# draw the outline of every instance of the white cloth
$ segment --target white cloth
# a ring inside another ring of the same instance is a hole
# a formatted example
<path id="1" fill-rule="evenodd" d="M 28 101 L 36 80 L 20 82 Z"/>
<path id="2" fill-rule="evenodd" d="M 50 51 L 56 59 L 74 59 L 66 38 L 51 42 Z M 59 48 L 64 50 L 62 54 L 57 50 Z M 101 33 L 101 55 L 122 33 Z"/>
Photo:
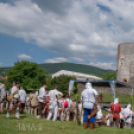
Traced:
<path id="1" fill-rule="evenodd" d="M 19 89 L 15 86 L 11 89 L 11 93 L 12 93 L 14 98 L 18 99 L 19 97 Z"/>
<path id="2" fill-rule="evenodd" d="M 43 87 L 39 89 L 39 102 L 43 102 L 41 103 L 45 102 L 40 98 L 44 98 L 46 94 L 46 92 L 44 87 Z"/>
<path id="3" fill-rule="evenodd" d="M 58 107 L 60 108 L 64 108 L 63 107 L 64 100 L 58 100 L 58 105 L 59 103 Z"/>
<path id="4" fill-rule="evenodd" d="M 56 102 L 57 100 L 56 95 L 57 97 L 63 94 L 59 91 L 55 89 L 53 91 L 52 89 L 49 93 L 50 99 L 50 101 Z"/>
<path id="5" fill-rule="evenodd" d="M 0 96 L 2 97 L 6 97 L 6 93 L 5 86 L 6 85 L 2 84 L 0 86 Z"/>
<path id="6" fill-rule="evenodd" d="M 111 114 L 109 111 L 106 117 L 107 121 L 107 126 L 109 127 L 111 123 L 110 120 L 110 118 L 108 118 L 112 115 Z M 110 110 L 110 109 L 109 108 L 109 110 Z"/>
<path id="7" fill-rule="evenodd" d="M 98 94 L 98 92 L 94 89 L 92 87 L 91 83 L 86 83 L 86 89 L 82 91 L 81 98 L 81 99 L 83 102 L 83 108 L 92 109 L 94 106 L 95 101 L 96 103 L 96 97 Z"/>
<path id="8" fill-rule="evenodd" d="M 58 108 L 57 102 L 53 102 L 53 108 L 51 109 L 49 109 L 49 114 L 47 118 L 47 120 L 50 120 L 52 115 L 53 113 L 54 115 L 53 116 L 53 120 L 54 122 L 57 118 Z"/>
<path id="9" fill-rule="evenodd" d="M 49 96 L 50 96 L 50 103 L 52 104 L 49 107 L 50 109 L 49 109 L 49 115 L 48 115 L 47 120 L 50 120 L 51 119 L 52 114 L 54 114 L 54 116 L 53 116 L 53 121 L 55 121 L 57 119 L 57 113 L 58 113 L 58 104 L 57 104 L 57 98 L 56 98 L 57 95 L 57 97 L 63 94 L 59 91 L 55 89 L 54 90 L 52 90 L 49 92 Z M 51 107 L 51 108 L 50 108 Z"/>
<path id="10" fill-rule="evenodd" d="M 98 111 L 96 115 L 96 119 L 102 119 L 102 113 L 101 108 L 98 104 L 97 107 L 97 109 Z"/>
<path id="11" fill-rule="evenodd" d="M 124 119 L 125 122 L 130 123 L 132 122 L 133 111 L 131 109 L 131 104 L 129 104 L 128 103 L 127 108 L 125 108 L 122 112 L 122 114 L 126 116 L 128 118 Z"/>
<path id="12" fill-rule="evenodd" d="M 115 104 L 119 103 L 119 99 L 117 98 L 114 99 L 114 104 Z"/>
<path id="13" fill-rule="evenodd" d="M 25 103 L 26 97 L 26 91 L 22 89 L 20 90 L 19 91 L 19 100 L 23 102 L 21 103 Z"/>

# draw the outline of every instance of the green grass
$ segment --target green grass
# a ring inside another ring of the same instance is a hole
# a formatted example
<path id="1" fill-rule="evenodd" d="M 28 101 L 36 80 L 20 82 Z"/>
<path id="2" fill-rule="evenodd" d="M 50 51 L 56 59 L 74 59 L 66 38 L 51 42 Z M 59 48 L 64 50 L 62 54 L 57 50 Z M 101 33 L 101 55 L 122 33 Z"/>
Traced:
<path id="1" fill-rule="evenodd" d="M 120 103 L 131 103 L 131 100 L 132 100 L 131 95 L 125 95 L 125 94 L 116 94 L 116 98 L 119 98 L 119 101 Z M 104 92 L 102 95 L 103 95 L 103 102 L 112 102 L 113 101 L 113 95 L 112 94 L 105 94 Z M 133 102 L 134 102 L 134 99 L 133 99 Z M 133 97 L 134 98 L 134 97 Z"/>
<path id="2" fill-rule="evenodd" d="M 6 114 L 0 114 L 0 134 L 39 134 L 37 133 L 42 134 L 132 134 L 134 133 L 133 129 L 126 129 L 109 128 L 104 126 L 100 127 L 97 127 L 93 130 L 88 130 L 90 129 L 84 130 L 82 125 L 79 125 L 78 127 L 77 123 L 73 122 L 59 121 L 48 121 L 44 119 L 36 119 L 36 117 L 31 115 L 25 114 L 21 114 L 20 116 L 22 120 L 19 120 L 15 119 L 14 114 L 13 116 L 12 114 L 10 119 L 5 119 Z"/>

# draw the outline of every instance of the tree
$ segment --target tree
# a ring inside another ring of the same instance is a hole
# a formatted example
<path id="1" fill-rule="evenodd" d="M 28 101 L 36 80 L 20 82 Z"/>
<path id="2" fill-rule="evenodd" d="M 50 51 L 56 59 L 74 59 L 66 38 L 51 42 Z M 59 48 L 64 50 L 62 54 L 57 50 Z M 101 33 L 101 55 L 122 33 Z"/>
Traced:
<path id="1" fill-rule="evenodd" d="M 116 79 L 116 72 L 112 71 L 108 72 L 102 75 L 102 78 L 105 79 Z"/>
<path id="2" fill-rule="evenodd" d="M 6 75 L 8 76 L 8 82 L 12 83 L 14 81 L 19 81 L 24 88 L 28 90 L 31 89 L 37 89 L 43 85 L 45 82 L 46 84 L 46 79 L 48 75 L 48 73 L 44 70 L 39 67 L 37 63 L 27 61 L 23 61 L 19 62 L 19 61 L 13 64 L 15 65 L 8 71 Z"/>
<path id="3" fill-rule="evenodd" d="M 54 89 L 55 86 L 58 86 L 60 92 L 61 91 L 64 95 L 67 94 L 68 94 L 69 83 L 70 79 L 77 79 L 75 77 L 64 75 L 60 75 L 60 76 L 52 78 L 49 78 L 47 82 L 49 90 Z"/>

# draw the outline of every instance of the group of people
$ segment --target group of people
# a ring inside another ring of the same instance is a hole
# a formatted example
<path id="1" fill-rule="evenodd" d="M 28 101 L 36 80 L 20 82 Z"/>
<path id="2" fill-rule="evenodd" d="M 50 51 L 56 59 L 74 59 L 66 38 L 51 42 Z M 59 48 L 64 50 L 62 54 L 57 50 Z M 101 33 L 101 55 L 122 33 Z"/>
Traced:
<path id="1" fill-rule="evenodd" d="M 86 83 L 86 89 L 82 91 L 81 98 L 83 105 L 84 112 L 83 117 L 83 121 L 84 129 L 86 129 L 90 124 L 90 129 L 92 129 L 94 128 L 94 124 L 99 124 L 103 123 L 107 125 L 107 127 L 112 127 L 116 126 L 118 128 L 131 128 L 132 126 L 134 113 L 131 104 L 128 104 L 126 108 L 122 108 L 120 104 L 119 103 L 119 99 L 117 98 L 115 98 L 113 103 L 110 104 L 110 108 L 105 110 L 108 112 L 107 116 L 103 116 L 100 105 L 98 104 L 98 100 L 99 96 L 97 91 L 94 89 L 92 87 L 91 83 Z"/>
<path id="2" fill-rule="evenodd" d="M 24 111 L 24 109 L 26 109 L 26 113 L 30 113 L 37 116 L 37 117 L 41 118 L 45 117 L 48 120 L 53 119 L 53 121 L 57 120 L 57 118 L 60 118 L 62 120 L 69 120 L 68 117 L 73 110 L 75 114 L 76 100 L 72 101 L 67 94 L 65 97 L 66 98 L 63 98 L 63 94 L 59 91 L 57 86 L 55 86 L 54 90 L 52 90 L 48 91 L 48 87 L 45 83 L 39 90 L 39 96 L 36 91 L 32 91 L 27 97 L 26 92 L 20 84 L 19 82 L 13 82 L 12 84 L 12 88 L 7 91 L 6 91 L 5 87 L 5 83 L 0 83 L 0 94 L 1 112 L 3 109 L 3 107 L 5 103 L 6 103 L 8 111 L 7 112 L 6 118 L 9 119 L 10 117 L 11 112 L 14 111 L 15 117 L 18 119 L 20 119 L 19 112 L 23 113 Z M 20 90 L 19 88 L 20 86 Z M 71 108 L 71 111 L 70 110 Z"/>
<path id="3" fill-rule="evenodd" d="M 99 96 L 98 92 L 94 89 L 93 88 L 91 83 L 86 83 L 85 88 L 82 92 L 81 95 L 81 101 L 77 103 L 76 98 L 72 101 L 68 95 L 67 95 L 63 97 L 63 93 L 59 91 L 57 86 L 52 90 L 48 91 L 48 87 L 45 83 L 39 90 L 39 92 L 37 95 L 37 91 L 32 91 L 27 97 L 26 92 L 20 84 L 19 82 L 13 82 L 12 84 L 12 88 L 7 91 L 6 91 L 5 87 L 5 83 L 0 83 L 0 97 L 1 111 L 2 111 L 5 101 L 7 105 L 7 111 L 6 118 L 9 119 L 10 117 L 11 112 L 14 111 L 15 116 L 17 119 L 21 119 L 20 118 L 19 114 L 24 112 L 25 109 L 27 114 L 28 113 L 36 116 L 39 118 L 46 118 L 46 120 L 51 120 L 56 121 L 57 119 L 66 120 L 76 121 L 76 116 L 78 117 L 79 116 L 83 125 L 85 130 L 89 124 L 90 128 L 90 129 L 94 129 L 94 124 L 99 125 L 105 122 L 108 127 L 115 127 L 113 126 L 124 128 L 131 128 L 132 120 L 134 113 L 131 104 L 128 104 L 126 108 L 121 108 L 121 106 L 119 103 L 119 99 L 115 98 L 113 103 L 111 103 L 110 108 L 105 110 L 108 112 L 107 117 L 103 116 L 101 108 L 98 102 L 99 102 Z M 82 109 L 83 106 L 83 111 Z"/>

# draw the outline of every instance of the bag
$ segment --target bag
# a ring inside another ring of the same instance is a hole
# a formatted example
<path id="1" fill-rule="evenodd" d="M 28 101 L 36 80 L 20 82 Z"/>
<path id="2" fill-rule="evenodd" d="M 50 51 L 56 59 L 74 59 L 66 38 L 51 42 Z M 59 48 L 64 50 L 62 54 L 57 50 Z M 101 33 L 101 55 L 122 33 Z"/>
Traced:
<path id="1" fill-rule="evenodd" d="M 7 95 L 7 100 L 9 101 L 13 101 L 11 99 L 11 93 L 8 97 Z"/>
<path id="2" fill-rule="evenodd" d="M 68 108 L 68 101 L 66 99 L 64 103 L 64 108 Z"/>

